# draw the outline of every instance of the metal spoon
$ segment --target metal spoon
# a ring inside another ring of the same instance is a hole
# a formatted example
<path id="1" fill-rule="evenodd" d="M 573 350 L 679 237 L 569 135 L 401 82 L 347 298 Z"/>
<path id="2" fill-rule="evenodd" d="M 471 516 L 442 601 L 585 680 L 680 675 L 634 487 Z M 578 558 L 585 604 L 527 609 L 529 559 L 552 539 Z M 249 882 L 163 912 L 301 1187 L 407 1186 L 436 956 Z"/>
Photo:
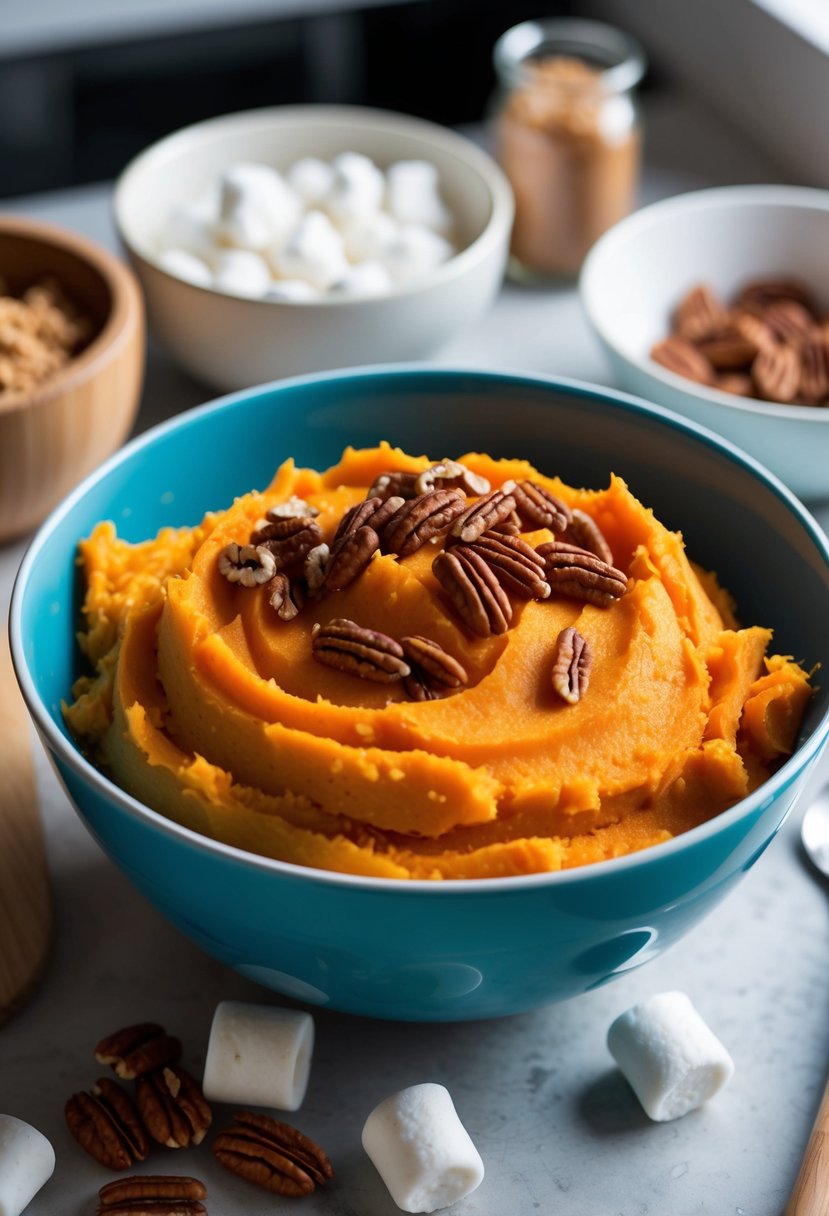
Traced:
<path id="1" fill-rule="evenodd" d="M 824 1149 L 829 1135 L 829 1082 L 828 1080 L 795 1184 L 783 1216 L 826 1216 L 829 1211 L 829 1160 Z M 829 785 L 822 788 L 805 813 L 801 828 L 801 838 L 805 851 L 816 868 L 829 878 Z"/>

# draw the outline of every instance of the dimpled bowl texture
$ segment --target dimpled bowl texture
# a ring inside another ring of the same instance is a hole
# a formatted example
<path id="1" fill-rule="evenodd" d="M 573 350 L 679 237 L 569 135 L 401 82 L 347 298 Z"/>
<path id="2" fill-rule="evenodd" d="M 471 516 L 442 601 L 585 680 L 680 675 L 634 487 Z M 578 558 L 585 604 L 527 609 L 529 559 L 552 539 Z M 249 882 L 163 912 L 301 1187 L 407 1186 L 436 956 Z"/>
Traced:
<path id="1" fill-rule="evenodd" d="M 746 621 L 774 625 L 776 649 L 828 667 L 829 549 L 820 529 L 794 497 L 756 464 L 709 433 L 666 411 L 620 394 L 549 378 L 467 371 L 399 367 L 364 369 L 258 387 L 191 412 L 138 438 L 94 474 L 44 523 L 24 560 L 13 595 L 11 626 L 14 660 L 24 695 L 69 796 L 102 848 L 171 923 L 228 966 L 290 997 L 358 1014 L 409 1020 L 460 1020 L 508 1014 L 577 995 L 653 958 L 697 924 L 732 888 L 774 837 L 825 741 L 829 725 L 829 691 L 824 680 L 809 709 L 796 753 L 753 795 L 713 820 L 658 848 L 571 872 L 477 881 L 401 882 L 332 874 L 260 858 L 196 835 L 157 814 L 118 789 L 81 755 L 62 723 L 60 706 L 81 666 L 74 637 L 79 601 L 74 546 L 99 520 L 111 517 L 125 538 L 136 541 L 167 525 L 189 525 L 253 487 L 263 487 L 283 457 L 321 469 L 336 461 L 345 445 L 372 445 L 382 438 L 437 458 L 475 448 L 500 456 L 528 457 L 542 470 L 579 485 L 603 487 L 614 469 L 667 525 L 682 530 L 694 559 L 721 572 Z"/>
<path id="2" fill-rule="evenodd" d="M 691 286 L 706 282 L 728 303 L 749 280 L 765 278 L 796 278 L 811 286 L 822 309 L 829 315 L 829 191 L 785 186 L 740 186 L 703 190 L 673 197 L 642 209 L 613 227 L 592 247 L 581 272 L 580 291 L 584 307 L 621 387 L 676 411 L 717 432 L 764 463 L 804 500 L 829 500 L 829 408 L 760 402 L 705 387 L 675 374 L 649 358 L 651 346 L 669 333 L 671 312 Z"/>
<path id="3" fill-rule="evenodd" d="M 223 116 L 181 130 L 145 150 L 126 168 L 116 184 L 114 203 L 117 227 L 145 293 L 150 327 L 171 356 L 193 376 L 221 390 L 237 389 L 275 378 L 362 364 L 424 358 L 474 323 L 491 304 L 503 280 L 514 209 L 510 184 L 494 161 L 470 141 L 436 124 L 390 112 L 360 107 L 311 105 L 278 107 Z M 158 236 L 171 208 L 200 194 L 221 172 L 238 161 L 259 161 L 284 171 L 305 155 L 330 160 L 343 151 L 363 153 L 384 169 L 399 160 L 424 159 L 438 168 L 442 196 L 455 217 L 457 254 L 424 278 L 381 295 L 336 297 L 301 303 L 243 298 L 186 282 L 165 271 L 158 262 Z"/>

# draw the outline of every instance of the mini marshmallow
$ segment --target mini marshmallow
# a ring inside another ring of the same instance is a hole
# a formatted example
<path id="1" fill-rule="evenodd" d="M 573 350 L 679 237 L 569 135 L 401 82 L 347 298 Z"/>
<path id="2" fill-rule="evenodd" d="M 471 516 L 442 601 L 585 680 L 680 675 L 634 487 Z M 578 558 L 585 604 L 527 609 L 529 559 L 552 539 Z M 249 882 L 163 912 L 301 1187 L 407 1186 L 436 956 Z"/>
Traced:
<path id="1" fill-rule="evenodd" d="M 385 1099 L 368 1116 L 362 1132 L 363 1147 L 377 1169 L 396 1205 L 406 1212 L 431 1212 L 455 1203 L 476 1189 L 484 1178 L 484 1166 L 478 1151 L 461 1123 L 448 1090 L 440 1084 L 424 1083 L 407 1088 Z"/>
<path id="2" fill-rule="evenodd" d="M 316 206 L 331 189 L 334 179 L 334 170 L 326 162 L 314 157 L 305 157 L 296 162 L 286 174 L 287 182 L 308 206 Z"/>
<path id="3" fill-rule="evenodd" d="M 371 295 L 382 294 L 393 289 L 394 283 L 388 270 L 384 264 L 378 261 L 367 261 L 357 265 L 351 266 L 341 278 L 330 285 L 329 292 L 333 295 Z"/>
<path id="4" fill-rule="evenodd" d="M 607 1041 L 610 1051 L 638 1098 L 647 1115 L 655 1121 L 669 1121 L 697 1108 L 719 1091 L 729 1080 L 735 1070 L 732 1058 L 695 1009 L 687 995 L 677 990 L 652 996 L 615 1019 L 608 1032 Z"/>
<path id="5" fill-rule="evenodd" d="M 222 244 L 243 249 L 260 250 L 276 241 L 284 240 L 297 223 L 302 209 L 301 199 L 274 168 L 254 163 L 240 162 L 226 170 L 221 179 L 219 218 L 215 229 L 216 237 Z"/>
<path id="6" fill-rule="evenodd" d="M 285 278 L 296 278 L 306 280 L 319 289 L 324 290 L 344 275 L 348 267 L 342 238 L 324 212 L 313 210 L 305 215 L 288 241 L 280 248 L 270 251 L 271 262 L 277 274 Z"/>
<path id="7" fill-rule="evenodd" d="M 430 163 L 421 160 L 396 162 L 387 170 L 387 204 L 389 212 L 402 224 L 412 224 L 421 225 L 440 232 L 445 232 L 451 227 L 451 215 L 440 198 L 437 168 Z"/>
<path id="8" fill-rule="evenodd" d="M 215 240 L 213 234 L 213 217 L 205 213 L 204 208 L 197 203 L 190 204 L 178 204 L 172 208 L 159 238 L 158 245 L 160 249 L 178 249 L 183 250 L 203 259 L 209 257 L 215 247 Z"/>
<path id="9" fill-rule="evenodd" d="M 321 203 L 331 218 L 341 224 L 359 217 L 366 217 L 381 209 L 385 191 L 385 179 L 383 174 L 368 157 L 356 153 L 346 152 L 336 157 L 332 162 L 333 180 L 330 188 Z"/>
<path id="10" fill-rule="evenodd" d="M 347 257 L 355 263 L 371 260 L 382 259 L 384 249 L 393 242 L 399 231 L 399 225 L 391 216 L 384 212 L 378 212 L 370 216 L 356 218 L 343 225 L 341 230 Z"/>
<path id="11" fill-rule="evenodd" d="M 212 279 L 212 275 L 209 267 L 205 261 L 186 250 L 173 248 L 164 251 L 159 257 L 159 262 L 162 267 L 171 274 L 181 279 L 200 286 L 210 286 Z"/>
<path id="12" fill-rule="evenodd" d="M 309 283 L 303 280 L 295 279 L 283 279 L 281 280 L 273 280 L 265 296 L 266 299 L 281 302 L 305 302 L 319 299 L 321 293 Z"/>
<path id="13" fill-rule="evenodd" d="M 19 1216 L 51 1176 L 55 1166 L 55 1153 L 49 1140 L 35 1128 L 23 1121 L 10 1115 L 0 1114 L 0 1216 Z"/>
<path id="14" fill-rule="evenodd" d="M 454 251 L 452 245 L 440 235 L 421 225 L 407 225 L 402 227 L 393 239 L 383 248 L 382 259 L 397 283 L 405 283 L 431 271 L 449 259 Z"/>
<path id="15" fill-rule="evenodd" d="M 226 249 L 219 252 L 214 258 L 214 268 L 213 285 L 217 288 L 237 295 L 253 297 L 261 297 L 267 292 L 273 280 L 270 271 L 262 256 L 247 250 Z"/>
<path id="16" fill-rule="evenodd" d="M 304 1012 L 227 1000 L 219 1003 L 215 1011 L 209 1039 L 203 1081 L 203 1092 L 209 1100 L 246 1105 L 253 1105 L 294 1112 L 301 1106 L 308 1084 L 314 1040 L 314 1024 L 310 1015 Z"/>

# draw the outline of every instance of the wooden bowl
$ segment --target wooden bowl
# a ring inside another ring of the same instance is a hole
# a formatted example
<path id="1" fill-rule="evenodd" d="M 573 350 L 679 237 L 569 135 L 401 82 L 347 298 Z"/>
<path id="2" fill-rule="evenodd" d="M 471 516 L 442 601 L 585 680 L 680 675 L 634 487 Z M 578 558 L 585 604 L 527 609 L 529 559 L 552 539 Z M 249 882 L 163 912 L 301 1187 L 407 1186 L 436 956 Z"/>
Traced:
<path id="1" fill-rule="evenodd" d="M 95 336 L 71 362 L 28 394 L 0 394 L 0 542 L 30 530 L 89 472 L 123 443 L 130 431 L 138 408 L 144 368 L 145 328 L 142 294 L 131 271 L 102 247 L 65 229 L 16 216 L 0 216 L 0 275 L 15 296 L 43 277 L 54 277 L 83 314 L 93 319 Z"/>

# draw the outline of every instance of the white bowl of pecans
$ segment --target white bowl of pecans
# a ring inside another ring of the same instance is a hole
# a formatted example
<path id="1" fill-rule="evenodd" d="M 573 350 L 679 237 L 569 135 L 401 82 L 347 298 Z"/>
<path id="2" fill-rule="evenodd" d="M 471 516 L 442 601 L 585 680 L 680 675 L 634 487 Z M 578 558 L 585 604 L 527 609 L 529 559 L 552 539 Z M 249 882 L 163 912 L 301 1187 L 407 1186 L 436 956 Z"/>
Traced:
<path id="1" fill-rule="evenodd" d="M 581 273 L 580 290 L 586 313 L 622 386 L 711 428 L 765 464 L 805 500 L 829 499 L 829 191 L 783 186 L 742 186 L 705 190 L 678 196 L 640 210 L 608 231 L 591 250 Z"/>

